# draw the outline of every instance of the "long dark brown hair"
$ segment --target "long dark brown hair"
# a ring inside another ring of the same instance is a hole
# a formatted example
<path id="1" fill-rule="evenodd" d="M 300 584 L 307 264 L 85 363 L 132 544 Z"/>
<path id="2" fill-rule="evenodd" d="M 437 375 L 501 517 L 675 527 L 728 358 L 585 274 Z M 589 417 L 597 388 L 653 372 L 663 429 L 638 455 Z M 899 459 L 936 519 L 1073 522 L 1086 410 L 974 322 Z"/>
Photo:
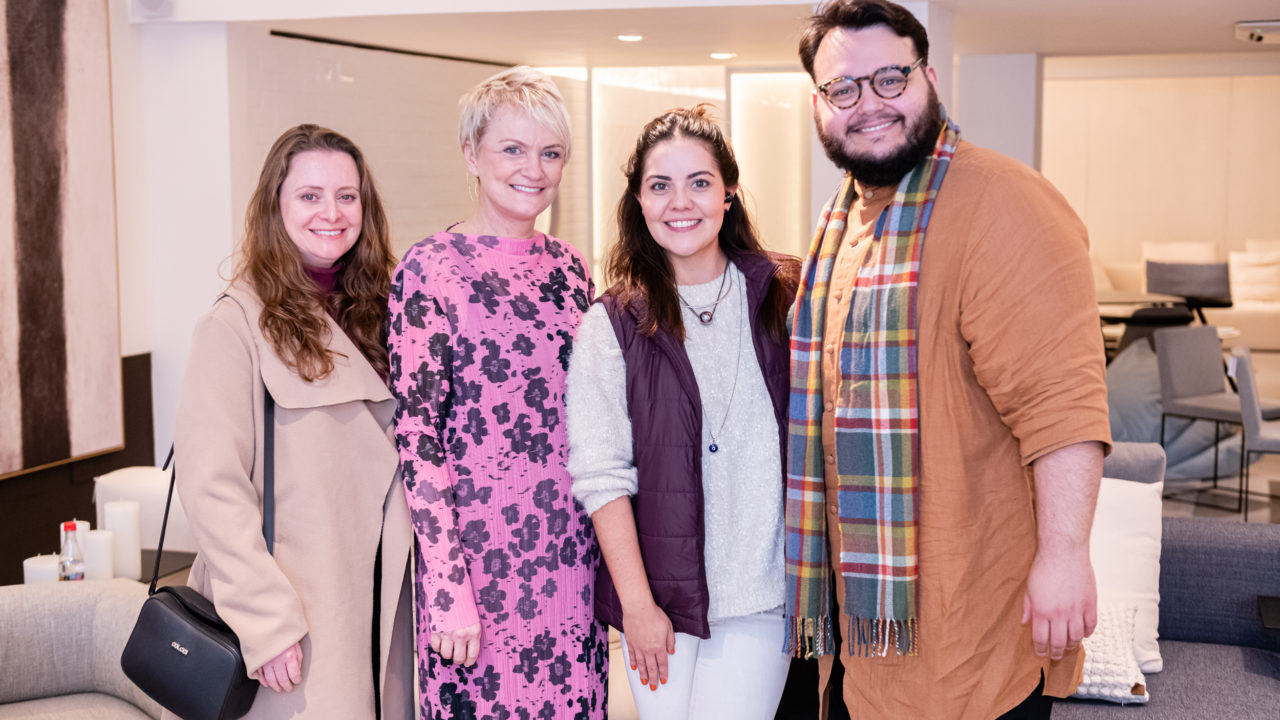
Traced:
<path id="1" fill-rule="evenodd" d="M 264 305 L 258 324 L 279 357 L 303 379 L 309 382 L 326 377 L 334 368 L 333 351 L 326 346 L 329 338 L 325 301 L 331 304 L 337 321 L 372 366 L 385 378 L 389 369 L 386 345 L 387 302 L 395 261 L 390 248 L 388 226 L 384 208 L 362 153 L 352 141 L 335 131 L 312 124 L 300 124 L 278 137 L 264 162 L 260 178 L 247 209 L 245 234 L 234 278 L 252 285 Z M 362 217 L 361 233 L 355 244 L 340 258 L 335 290 L 327 300 L 321 297 L 318 286 L 306 272 L 301 253 L 285 231 L 280 204 L 280 191 L 295 155 L 314 150 L 345 153 L 353 158 L 358 172 Z"/>
<path id="2" fill-rule="evenodd" d="M 685 333 L 673 269 L 665 251 L 651 236 L 638 199 L 646 160 L 651 150 L 660 143 L 680 136 L 704 142 L 714 159 L 725 187 L 739 186 L 739 168 L 731 147 L 711 115 L 711 106 L 701 104 L 693 108 L 669 110 L 646 124 L 624 169 L 628 184 L 617 206 L 619 240 L 610 251 L 605 273 L 617 286 L 612 289 L 624 309 L 635 299 L 644 299 L 646 310 L 637 322 L 637 331 L 651 337 L 661 326 L 683 342 Z M 762 246 L 739 193 L 735 191 L 718 236 L 719 247 L 729 259 L 745 255 L 770 256 Z M 774 275 L 761 311 L 765 329 L 776 341 L 785 342 L 788 334 L 786 318 L 791 301 L 780 276 Z"/>

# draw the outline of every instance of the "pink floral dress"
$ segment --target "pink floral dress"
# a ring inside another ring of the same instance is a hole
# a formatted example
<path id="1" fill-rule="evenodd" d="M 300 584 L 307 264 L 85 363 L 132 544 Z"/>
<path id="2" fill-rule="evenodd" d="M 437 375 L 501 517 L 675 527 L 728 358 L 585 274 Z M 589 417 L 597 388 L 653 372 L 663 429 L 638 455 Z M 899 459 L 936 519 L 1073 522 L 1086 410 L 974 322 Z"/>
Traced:
<path id="1" fill-rule="evenodd" d="M 577 327 L 594 294 L 584 261 L 575 248 L 551 236 L 515 239 L 442 232 L 413 246 L 396 270 L 390 301 L 391 380 L 397 399 L 396 438 L 417 539 L 417 642 L 423 718 L 578 720 L 605 718 L 608 662 L 607 628 L 593 619 L 593 583 L 600 556 L 590 519 L 570 494 L 563 401 L 568 363 Z M 482 627 L 479 660 L 470 668 L 447 662 L 429 648 L 429 633 L 460 629 L 478 621 Z"/>

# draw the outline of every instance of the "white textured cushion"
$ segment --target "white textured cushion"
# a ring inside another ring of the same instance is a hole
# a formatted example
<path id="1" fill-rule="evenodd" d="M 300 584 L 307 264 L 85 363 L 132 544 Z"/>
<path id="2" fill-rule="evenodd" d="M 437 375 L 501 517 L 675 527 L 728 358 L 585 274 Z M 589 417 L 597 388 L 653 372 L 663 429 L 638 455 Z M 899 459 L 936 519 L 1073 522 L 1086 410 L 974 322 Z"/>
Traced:
<path id="1" fill-rule="evenodd" d="M 1231 252 L 1228 259 L 1232 299 L 1240 301 L 1254 301 L 1273 302 L 1280 301 L 1280 251 L 1272 252 Z"/>
<path id="2" fill-rule="evenodd" d="M 156 549 L 159 539 L 169 487 L 170 473 L 160 468 L 147 466 L 136 466 L 118 469 L 95 478 L 95 501 L 97 508 L 97 528 L 104 528 L 105 506 L 107 502 L 119 500 L 132 500 L 139 502 L 139 528 L 140 546 L 144 549 Z M 165 551 L 197 552 L 198 548 L 190 532 L 189 525 L 179 494 L 174 492 L 165 539 Z"/>
<path id="3" fill-rule="evenodd" d="M 1271 240 L 1247 239 L 1245 245 L 1245 251 L 1251 253 L 1261 253 L 1280 252 L 1280 240 Z"/>
<path id="4" fill-rule="evenodd" d="M 1091 556 L 1097 585 L 1099 604 L 1130 603 L 1136 608 L 1137 617 L 1132 635 L 1134 656 L 1143 672 L 1154 673 L 1164 669 L 1158 643 L 1160 553 L 1162 524 L 1161 509 L 1163 482 L 1144 483 L 1108 478 L 1102 478 L 1090 543 Z"/>
<path id="5" fill-rule="evenodd" d="M 1093 634 L 1084 641 L 1085 657 L 1081 683 L 1073 697 L 1107 701 L 1122 704 L 1143 704 L 1149 701 L 1145 679 L 1132 653 L 1133 624 L 1138 611 L 1135 605 L 1123 603 L 1100 604 L 1098 610 L 1098 624 Z"/>
<path id="6" fill-rule="evenodd" d="M 1142 260 L 1170 263 L 1212 263 L 1218 261 L 1218 252 L 1216 243 L 1180 241 L 1176 242 L 1142 242 Z"/>

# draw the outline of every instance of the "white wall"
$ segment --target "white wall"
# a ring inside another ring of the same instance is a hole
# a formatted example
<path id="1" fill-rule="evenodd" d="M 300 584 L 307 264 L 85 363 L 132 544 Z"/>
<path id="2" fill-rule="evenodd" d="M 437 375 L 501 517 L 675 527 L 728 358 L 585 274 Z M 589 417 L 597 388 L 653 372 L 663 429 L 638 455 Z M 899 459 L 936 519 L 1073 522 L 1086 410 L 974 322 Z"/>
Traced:
<path id="1" fill-rule="evenodd" d="M 269 148 L 284 130 L 304 122 L 320 124 L 348 136 L 362 149 L 378 184 L 390 222 L 393 248 L 398 258 L 414 243 L 468 216 L 473 209 L 473 180 L 467 173 L 457 141 L 458 99 L 466 89 L 505 68 L 485 64 L 457 62 L 270 36 L 261 26 L 233 25 L 230 32 L 230 82 L 234 99 L 231 125 L 238 137 L 232 148 L 236 171 L 231 189 L 237 240 L 243 233 L 243 214 Z"/>
<path id="2" fill-rule="evenodd" d="M 1037 54 L 1016 54 L 1012 55 L 973 55 L 960 57 L 957 64 L 957 88 L 953 117 L 959 125 L 964 139 L 1014 158 L 1034 168 L 1040 168 L 1040 112 L 1042 104 L 1042 60 Z"/>
<path id="3" fill-rule="evenodd" d="M 730 75 L 730 95 L 732 140 L 740 171 L 742 196 L 763 242 L 769 249 L 803 257 L 807 251 L 814 224 L 810 211 L 810 174 L 815 133 L 811 111 L 812 83 L 804 72 L 757 73 L 735 72 Z"/>
<path id="4" fill-rule="evenodd" d="M 1142 242 L 1203 241 L 1216 243 L 1222 259 L 1228 251 L 1243 249 L 1245 239 L 1280 239 L 1280 203 L 1275 202 L 1280 184 L 1280 133 L 1275 129 L 1280 112 L 1280 68 L 1269 75 L 1255 75 L 1261 54 L 1239 59 L 1234 74 L 1183 75 L 1190 65 L 1185 58 L 1140 58 L 1130 61 L 1133 76 L 1125 76 L 1125 60 L 1074 62 L 1046 61 L 1043 145 L 1043 172 L 1066 196 L 1088 226 L 1096 255 L 1110 262 L 1140 260 Z M 1231 63 L 1219 58 L 1218 72 L 1231 72 Z"/>
<path id="5" fill-rule="evenodd" d="M 228 114 L 227 29 L 225 24 L 131 25 L 128 21 L 128 0 L 109 0 L 112 59 L 112 120 L 114 135 L 122 351 L 125 355 L 151 351 L 156 454 L 162 459 L 169 444 L 179 385 L 185 367 L 189 340 L 196 319 L 206 311 L 224 285 L 217 268 L 232 250 L 230 131 Z"/>
<path id="6" fill-rule="evenodd" d="M 693 67 L 599 68 L 591 72 L 592 124 L 591 135 L 593 139 L 592 175 L 594 263 L 593 276 L 601 290 L 605 285 L 602 268 L 608 252 L 617 239 L 616 206 L 626 187 L 622 167 L 634 149 L 637 137 L 646 123 L 666 110 L 676 107 L 690 107 L 703 102 L 715 105 L 722 122 L 726 113 L 725 72 L 721 66 Z"/>

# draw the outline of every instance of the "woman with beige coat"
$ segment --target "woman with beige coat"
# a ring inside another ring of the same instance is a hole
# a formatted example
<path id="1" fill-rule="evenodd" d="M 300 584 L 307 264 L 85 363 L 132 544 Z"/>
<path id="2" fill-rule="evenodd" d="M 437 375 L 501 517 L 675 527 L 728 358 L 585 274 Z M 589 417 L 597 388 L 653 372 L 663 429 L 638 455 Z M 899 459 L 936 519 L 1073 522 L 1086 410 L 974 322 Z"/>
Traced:
<path id="1" fill-rule="evenodd" d="M 412 632 L 407 568 L 412 534 L 391 426 L 396 403 L 388 389 L 385 318 L 392 258 L 383 208 L 360 150 L 343 135 L 314 125 L 300 125 L 280 136 L 269 153 L 247 214 L 245 235 L 232 284 L 197 325 L 181 397 L 175 434 L 178 490 L 199 550 L 189 578 L 239 637 L 249 675 L 262 684 L 248 718 L 374 718 L 379 709 L 386 720 L 412 717 Z M 269 551 L 262 530 L 264 431 L 274 434 L 275 540 Z M 274 400 L 274 424 L 264 430 L 265 392 Z"/>

